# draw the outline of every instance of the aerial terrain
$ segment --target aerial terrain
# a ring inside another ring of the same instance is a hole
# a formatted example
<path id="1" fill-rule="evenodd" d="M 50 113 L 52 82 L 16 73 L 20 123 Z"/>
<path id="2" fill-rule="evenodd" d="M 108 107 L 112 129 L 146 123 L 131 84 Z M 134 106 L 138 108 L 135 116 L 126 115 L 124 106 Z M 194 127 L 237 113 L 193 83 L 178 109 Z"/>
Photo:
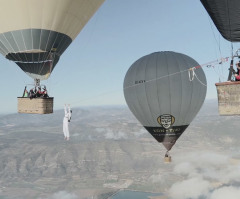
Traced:
<path id="1" fill-rule="evenodd" d="M 198 115 L 179 139 L 171 151 L 172 163 L 164 163 L 163 159 L 166 149 L 152 137 L 135 118 L 126 106 L 83 107 L 73 108 L 72 120 L 69 125 L 71 137 L 69 141 L 64 140 L 62 130 L 63 110 L 55 110 L 54 114 L 46 115 L 8 114 L 0 116 L 0 199 L 30 199 L 34 198 L 41 199 L 45 198 L 50 199 L 61 198 L 65 199 L 88 198 L 106 198 L 120 190 L 133 190 L 145 192 L 162 193 L 161 199 L 173 199 L 200 198 L 219 199 L 229 193 L 234 194 L 239 194 L 240 173 L 239 136 L 240 118 L 236 116 L 223 117 L 218 115 L 217 100 L 206 100 Z"/>

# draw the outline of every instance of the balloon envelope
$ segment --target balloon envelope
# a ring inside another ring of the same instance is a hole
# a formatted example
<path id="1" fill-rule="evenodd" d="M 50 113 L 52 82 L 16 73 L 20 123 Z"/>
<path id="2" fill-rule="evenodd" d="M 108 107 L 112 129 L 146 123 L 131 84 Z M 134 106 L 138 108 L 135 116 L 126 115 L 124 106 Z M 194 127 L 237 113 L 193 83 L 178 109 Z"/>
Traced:
<path id="1" fill-rule="evenodd" d="M 166 52 L 158 52 L 147 55 L 134 62 L 127 72 L 124 81 L 124 95 L 128 106 L 131 111 L 139 121 L 157 141 L 162 143 L 168 151 L 169 151 L 194 118 L 200 109 L 205 99 L 206 93 L 206 78 L 202 68 L 198 68 L 195 72 L 197 76 L 191 81 L 189 80 L 188 69 L 199 65 L 195 60 L 183 54 L 168 51 Z"/>
<path id="2" fill-rule="evenodd" d="M 62 54 L 76 37 L 88 21 L 104 1 L 105 0 L 1 0 L 0 13 L 0 53 L 8 59 L 13 61 L 25 72 L 31 77 L 35 79 L 47 79 L 57 63 Z"/>
<path id="3" fill-rule="evenodd" d="M 201 2 L 207 11 L 209 15 L 212 19 L 217 28 L 221 34 L 226 40 L 235 42 L 239 42 L 240 40 L 240 25 L 239 21 L 240 15 L 240 1 L 238 0 L 201 0 Z"/>

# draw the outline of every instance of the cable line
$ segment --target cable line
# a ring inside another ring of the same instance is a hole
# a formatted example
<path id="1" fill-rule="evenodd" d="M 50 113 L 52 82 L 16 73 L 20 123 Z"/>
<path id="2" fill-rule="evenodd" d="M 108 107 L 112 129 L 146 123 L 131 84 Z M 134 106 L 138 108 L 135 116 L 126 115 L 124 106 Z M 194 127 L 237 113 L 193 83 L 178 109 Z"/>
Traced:
<path id="1" fill-rule="evenodd" d="M 129 86 L 124 88 L 124 90 L 127 89 L 137 86 L 142 85 L 142 83 L 148 83 L 154 81 L 171 76 L 178 75 L 185 72 L 188 72 L 189 76 L 189 81 L 193 81 L 195 77 L 203 86 L 208 86 L 202 82 L 197 76 L 195 72 L 197 69 L 205 67 L 210 68 L 210 67 L 214 68 L 215 65 L 220 65 L 225 62 L 228 62 L 229 58 L 230 57 L 224 57 L 226 58 L 222 58 L 208 62 L 204 64 L 200 65 L 184 70 L 173 73 L 156 78 L 144 81 L 140 83 L 132 85 Z M 119 92 L 119 90 L 111 90 L 113 91 L 108 91 L 104 93 L 101 93 L 97 95 L 80 100 L 74 101 L 75 102 L 70 102 L 71 105 L 86 101 L 88 101 L 94 98 L 96 99 L 102 96 L 108 95 L 114 93 Z"/>

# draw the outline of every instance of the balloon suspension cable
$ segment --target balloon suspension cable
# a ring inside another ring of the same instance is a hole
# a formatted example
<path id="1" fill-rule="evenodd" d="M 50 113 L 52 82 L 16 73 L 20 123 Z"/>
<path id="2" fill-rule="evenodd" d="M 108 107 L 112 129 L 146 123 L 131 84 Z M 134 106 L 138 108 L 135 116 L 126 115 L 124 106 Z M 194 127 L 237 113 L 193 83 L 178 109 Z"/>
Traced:
<path id="1" fill-rule="evenodd" d="M 169 157 L 170 156 L 169 151 L 170 150 L 166 151 L 165 156 L 165 157 Z"/>

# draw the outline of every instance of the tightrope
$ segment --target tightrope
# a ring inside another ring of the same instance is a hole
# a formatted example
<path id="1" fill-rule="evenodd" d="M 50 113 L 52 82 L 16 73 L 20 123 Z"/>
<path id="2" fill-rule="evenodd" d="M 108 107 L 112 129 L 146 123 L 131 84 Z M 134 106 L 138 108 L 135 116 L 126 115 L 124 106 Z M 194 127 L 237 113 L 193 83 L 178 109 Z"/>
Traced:
<path id="1" fill-rule="evenodd" d="M 142 82 L 144 83 L 148 83 L 154 81 L 171 76 L 186 72 L 188 72 L 189 76 L 189 81 L 193 81 L 194 77 L 196 77 L 196 78 L 202 85 L 207 86 L 207 85 L 202 82 L 197 76 L 195 72 L 195 70 L 201 68 L 205 66 L 209 67 L 213 67 L 213 65 L 220 64 L 224 63 L 222 62 L 227 62 L 229 58 L 230 57 L 226 57 L 224 58 L 219 59 L 221 60 L 216 60 L 209 62 L 208 62 L 204 64 L 193 67 L 188 69 L 173 73 L 163 76 L 149 80 Z M 125 87 L 124 90 L 133 87 L 141 85 L 142 83 L 138 84 L 136 84 Z"/>

